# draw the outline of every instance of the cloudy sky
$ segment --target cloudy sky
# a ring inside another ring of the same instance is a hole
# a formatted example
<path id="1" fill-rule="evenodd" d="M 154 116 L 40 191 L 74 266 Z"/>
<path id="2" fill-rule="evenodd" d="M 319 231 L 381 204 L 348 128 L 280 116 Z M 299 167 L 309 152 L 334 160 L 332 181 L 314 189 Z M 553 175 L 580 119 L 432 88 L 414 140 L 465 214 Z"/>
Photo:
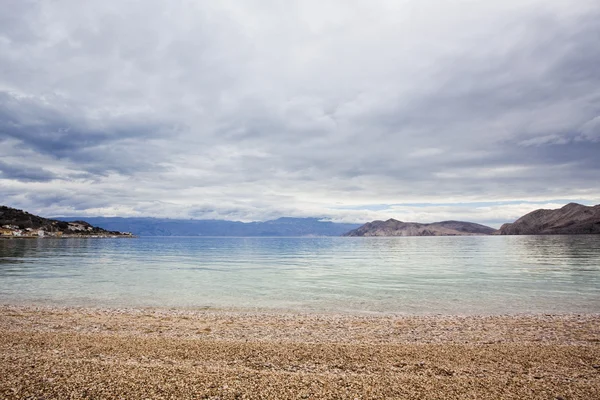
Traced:
<path id="1" fill-rule="evenodd" d="M 46 1 L 0 0 L 0 203 L 46 216 L 147 216 L 262 220 L 285 216 L 314 216 L 358 222 L 391 217 L 406 221 L 469 220 L 497 226 L 534 209 L 559 207 L 569 201 L 600 204 L 600 4 L 597 0 L 469 0 L 210 1 L 190 0 L 150 1 Z"/>

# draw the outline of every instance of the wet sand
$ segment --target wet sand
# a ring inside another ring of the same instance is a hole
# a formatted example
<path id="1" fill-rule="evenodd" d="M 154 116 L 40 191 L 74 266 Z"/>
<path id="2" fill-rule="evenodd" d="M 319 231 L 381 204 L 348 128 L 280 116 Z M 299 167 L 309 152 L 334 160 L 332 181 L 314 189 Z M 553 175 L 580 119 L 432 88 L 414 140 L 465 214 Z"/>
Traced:
<path id="1" fill-rule="evenodd" d="M 0 398 L 114 398 L 137 399 L 155 398 L 240 399 L 244 398 L 355 399 L 381 398 L 482 399 L 600 399 L 600 315 L 463 316 L 364 316 L 237 311 L 64 308 L 21 306 L 0 306 Z"/>

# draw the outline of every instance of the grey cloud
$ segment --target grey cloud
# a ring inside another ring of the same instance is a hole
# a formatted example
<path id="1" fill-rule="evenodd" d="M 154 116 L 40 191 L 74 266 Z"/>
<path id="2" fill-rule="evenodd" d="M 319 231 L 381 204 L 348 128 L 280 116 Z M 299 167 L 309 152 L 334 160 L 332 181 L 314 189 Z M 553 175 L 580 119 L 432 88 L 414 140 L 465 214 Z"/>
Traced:
<path id="1" fill-rule="evenodd" d="M 415 0 L 409 22 L 401 5 L 374 2 L 365 9 L 357 2 L 332 2 L 330 14 L 317 2 L 300 2 L 289 10 L 259 2 L 230 3 L 94 2 L 11 3 L 12 23 L 0 24 L 0 82 L 0 140 L 31 158 L 31 152 L 60 166 L 64 188 L 78 184 L 77 209 L 121 207 L 131 212 L 237 216 L 246 220 L 280 213 L 309 212 L 325 215 L 337 202 L 431 201 L 509 197 L 516 200 L 537 196 L 567 197 L 574 191 L 600 196 L 594 189 L 599 172 L 597 124 L 600 113 L 600 26 L 600 6 L 589 0 L 566 8 L 560 1 L 533 1 L 522 6 L 520 1 L 474 3 L 468 14 L 456 4 L 435 3 L 438 13 L 431 14 Z M 39 204 L 67 206 L 68 198 L 46 196 Z"/>
<path id="2" fill-rule="evenodd" d="M 0 178 L 7 179 L 12 179 L 25 182 L 47 182 L 58 178 L 57 175 L 43 168 L 32 165 L 28 165 L 21 163 L 10 163 L 0 160 Z"/>
<path id="3" fill-rule="evenodd" d="M 32 23 L 31 18 L 37 11 L 36 1 L 26 0 L 3 0 L 3 8 L 4 12 L 0 15 L 0 37 L 4 37 L 16 42 L 23 43 L 34 41 L 39 39 L 39 34 L 35 29 Z"/>
<path id="4" fill-rule="evenodd" d="M 18 142 L 20 146 L 54 158 L 67 160 L 74 163 L 83 171 L 94 174 L 104 175 L 112 171 L 126 174 L 137 170 L 160 169 L 148 157 L 152 155 L 142 151 L 136 152 L 140 147 L 144 148 L 150 140 L 157 138 L 159 134 L 174 129 L 150 118 L 143 119 L 131 119 L 131 117 L 115 118 L 108 117 L 101 121 L 87 121 L 82 116 L 83 110 L 72 108 L 60 108 L 60 99 L 55 99 L 59 106 L 48 105 L 31 99 L 22 99 L 5 92 L 0 92 L 0 140 L 12 139 Z M 139 147 L 135 142 L 143 144 Z"/>
<path id="5" fill-rule="evenodd" d="M 588 121 L 581 127 L 581 131 L 584 139 L 591 141 L 600 141 L 600 116 L 598 116 Z"/>

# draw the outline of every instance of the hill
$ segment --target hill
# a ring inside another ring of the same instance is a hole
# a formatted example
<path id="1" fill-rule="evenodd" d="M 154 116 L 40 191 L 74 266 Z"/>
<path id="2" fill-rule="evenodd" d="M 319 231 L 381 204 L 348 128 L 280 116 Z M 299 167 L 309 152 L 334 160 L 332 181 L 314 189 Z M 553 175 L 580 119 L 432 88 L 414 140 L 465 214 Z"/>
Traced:
<path id="1" fill-rule="evenodd" d="M 525 215 L 514 222 L 502 225 L 499 231 L 500 235 L 525 235 L 548 234 L 600 234 L 600 205 L 592 206 L 587 206 L 575 203 L 569 203 L 561 208 L 553 210 L 545 209 L 539 209 Z"/>
<path id="2" fill-rule="evenodd" d="M 321 220 L 317 218 L 295 218 L 285 217 L 263 222 L 250 222 L 246 223 L 237 221 L 215 220 L 193 220 L 149 218 L 94 217 L 86 218 L 86 220 L 93 224 L 109 230 L 127 231 L 140 236 L 236 236 L 240 237 L 267 236 L 339 236 L 348 231 L 357 228 L 361 224 L 335 223 Z M 64 221 L 74 221 L 82 217 L 56 217 Z"/>
<path id="3" fill-rule="evenodd" d="M 496 230 L 490 227 L 474 223 L 458 221 L 445 221 L 427 224 L 410 222 L 404 222 L 393 219 L 385 221 L 375 221 L 365 224 L 360 227 L 345 234 L 344 236 L 456 236 L 479 235 L 488 235 L 494 233 Z"/>
<path id="4" fill-rule="evenodd" d="M 5 206 L 0 206 L 0 235 L 5 236 L 132 236 L 116 231 L 109 231 L 92 225 L 85 221 L 80 220 L 76 220 L 68 222 L 45 218 L 27 212 L 19 209 L 12 208 Z"/>

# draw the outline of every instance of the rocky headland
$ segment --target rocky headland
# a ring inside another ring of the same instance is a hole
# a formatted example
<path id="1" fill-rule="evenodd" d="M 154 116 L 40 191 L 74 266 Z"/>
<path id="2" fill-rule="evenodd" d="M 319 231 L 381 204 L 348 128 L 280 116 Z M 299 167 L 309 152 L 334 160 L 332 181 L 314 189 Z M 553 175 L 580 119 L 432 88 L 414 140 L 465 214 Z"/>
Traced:
<path id="1" fill-rule="evenodd" d="M 31 214 L 25 211 L 5 206 L 0 206 L 0 237 L 8 238 L 19 237 L 132 237 L 133 235 L 127 232 L 109 231 L 92 225 L 82 220 L 68 222 L 50 219 Z"/>
<path id="2" fill-rule="evenodd" d="M 600 234 L 600 205 L 592 206 L 587 206 L 576 203 L 569 203 L 561 208 L 553 210 L 545 209 L 539 209 L 525 215 L 514 222 L 502 225 L 499 231 L 500 235 L 535 235 L 558 234 Z"/>
<path id="3" fill-rule="evenodd" d="M 427 223 L 404 222 L 393 219 L 385 221 L 375 221 L 367 223 L 356 229 L 355 229 L 343 235 L 352 237 L 359 236 L 457 236 L 488 235 L 494 233 L 496 230 L 490 227 L 470 222 L 456 221 L 445 221 L 426 224 Z"/>

